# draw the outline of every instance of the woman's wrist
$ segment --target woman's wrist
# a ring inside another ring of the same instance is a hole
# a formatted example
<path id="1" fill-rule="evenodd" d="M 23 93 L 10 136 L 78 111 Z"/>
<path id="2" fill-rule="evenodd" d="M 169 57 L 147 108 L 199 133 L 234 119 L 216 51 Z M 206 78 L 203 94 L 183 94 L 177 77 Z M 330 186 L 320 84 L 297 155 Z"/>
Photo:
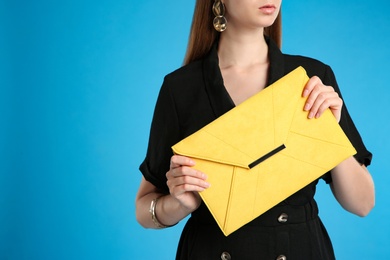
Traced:
<path id="1" fill-rule="evenodd" d="M 168 227 L 176 225 L 179 221 L 183 219 L 187 216 L 192 213 L 191 209 L 187 208 L 176 199 L 169 194 L 168 195 L 164 195 L 156 198 L 152 200 L 150 207 L 150 212 L 152 219 L 156 227 Z M 153 220 L 152 211 L 151 213 L 153 200 L 154 200 L 154 213 L 155 219 Z M 156 224 L 156 222 L 159 223 L 160 224 Z"/>
<path id="2" fill-rule="evenodd" d="M 151 204 L 149 210 L 149 212 L 151 215 L 152 220 L 154 224 L 157 228 L 164 228 L 171 227 L 177 224 L 178 223 L 171 225 L 166 225 L 160 222 L 160 221 L 157 216 L 156 211 L 157 204 L 161 197 L 162 198 L 163 196 L 163 195 L 151 200 Z"/>

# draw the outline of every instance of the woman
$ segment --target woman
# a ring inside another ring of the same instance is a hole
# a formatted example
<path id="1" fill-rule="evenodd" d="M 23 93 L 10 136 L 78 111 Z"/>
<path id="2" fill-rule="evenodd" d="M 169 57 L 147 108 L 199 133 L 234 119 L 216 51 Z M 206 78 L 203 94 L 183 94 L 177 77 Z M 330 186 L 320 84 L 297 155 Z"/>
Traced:
<path id="1" fill-rule="evenodd" d="M 322 177 L 329 184 L 338 202 L 347 210 L 359 216 L 366 216 L 374 206 L 374 187 L 372 179 L 366 168 L 370 163 L 372 155 L 365 147 L 344 105 L 333 73 L 329 66 L 310 58 L 282 54 L 279 49 L 280 41 L 280 14 L 281 0 L 256 1 L 252 0 L 197 0 L 191 32 L 190 40 L 185 61 L 185 66 L 166 76 L 158 98 L 153 119 L 147 155 L 140 167 L 143 177 L 136 199 L 136 212 L 138 223 L 147 228 L 164 228 L 175 224 L 190 214 L 191 215 L 182 233 L 177 253 L 177 259 L 335 259 L 330 239 L 318 216 L 317 205 L 313 198 L 318 180 L 312 183 L 243 227 L 226 237 L 222 233 L 205 205 L 200 198 L 198 192 L 208 189 L 207 174 L 193 169 L 194 163 L 190 158 L 172 155 L 171 146 L 196 131 L 299 66 L 304 66 L 310 78 L 301 95 L 307 99 L 304 109 L 312 120 L 321 116 L 324 111 L 329 108 L 358 152 L 354 157 L 348 158 Z"/>

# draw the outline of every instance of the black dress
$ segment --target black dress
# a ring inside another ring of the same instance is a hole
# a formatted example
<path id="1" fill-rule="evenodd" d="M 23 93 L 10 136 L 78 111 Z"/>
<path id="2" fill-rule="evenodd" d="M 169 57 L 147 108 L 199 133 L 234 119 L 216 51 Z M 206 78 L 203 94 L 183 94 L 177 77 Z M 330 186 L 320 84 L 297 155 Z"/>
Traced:
<path id="1" fill-rule="evenodd" d="M 241 259 L 287 259 L 291 260 L 324 259 L 335 259 L 331 242 L 325 229 L 318 215 L 318 209 L 314 197 L 318 179 L 243 227 L 226 237 L 222 233 L 207 208 L 203 203 L 191 216 L 185 226 L 178 247 L 176 259 Z M 141 171 L 146 179 L 162 191 L 168 193 L 165 174 L 169 169 L 170 159 L 172 155 L 171 146 L 193 133 L 234 107 L 234 103 L 225 88 L 218 64 L 217 44 L 215 44 L 208 55 L 203 59 L 185 66 L 166 76 L 159 94 L 152 123 L 147 155 L 140 167 Z M 310 77 L 315 75 L 321 78 L 324 84 L 333 86 L 340 95 L 338 86 L 333 73 L 330 67 L 316 60 L 307 57 L 287 55 L 281 53 L 275 43 L 267 39 L 269 47 L 269 54 L 270 66 L 268 80 L 268 86 L 300 65 L 304 67 Z M 362 164 L 369 165 L 372 155 L 365 147 L 357 130 L 344 105 L 342 112 L 340 124 L 357 151 L 355 158 Z M 329 173 L 321 177 L 328 183 L 332 181 Z"/>

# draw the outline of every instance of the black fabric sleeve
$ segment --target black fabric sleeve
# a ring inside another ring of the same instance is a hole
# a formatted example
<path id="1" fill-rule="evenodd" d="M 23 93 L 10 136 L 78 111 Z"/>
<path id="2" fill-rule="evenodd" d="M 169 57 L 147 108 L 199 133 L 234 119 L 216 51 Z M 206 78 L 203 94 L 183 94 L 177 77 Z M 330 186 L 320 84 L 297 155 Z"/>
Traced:
<path id="1" fill-rule="evenodd" d="M 339 95 L 343 100 L 344 104 L 343 105 L 341 117 L 339 124 L 347 136 L 357 152 L 354 156 L 355 158 L 360 164 L 364 164 L 366 166 L 370 165 L 372 158 L 372 154 L 367 150 L 357 129 L 349 113 L 346 105 L 344 99 L 343 99 L 333 71 L 329 66 L 326 66 L 325 74 L 322 82 L 326 85 L 332 86 Z M 330 173 L 328 173 L 322 177 L 328 183 L 332 182 Z"/>
<path id="2" fill-rule="evenodd" d="M 146 180 L 153 184 L 160 190 L 167 193 L 169 192 L 166 182 L 166 173 L 169 169 L 170 165 L 170 159 L 173 154 L 171 147 L 180 140 L 180 130 L 177 112 L 174 100 L 170 92 L 169 81 L 165 76 L 164 81 L 159 93 L 154 112 L 150 133 L 148 147 L 146 157 L 139 168 Z"/>

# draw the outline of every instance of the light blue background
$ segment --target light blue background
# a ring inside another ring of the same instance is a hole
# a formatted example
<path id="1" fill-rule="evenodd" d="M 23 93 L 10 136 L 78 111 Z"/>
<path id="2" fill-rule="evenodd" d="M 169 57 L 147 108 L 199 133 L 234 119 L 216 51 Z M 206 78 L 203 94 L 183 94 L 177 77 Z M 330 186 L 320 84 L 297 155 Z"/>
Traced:
<path id="1" fill-rule="evenodd" d="M 136 223 L 134 201 L 141 175 L 137 169 L 145 154 L 150 124 L 155 101 L 164 75 L 181 66 L 186 47 L 194 1 L 172 0 L 168 1 L 100 0 L 37 1 L 1 0 L 0 9 L 0 259 L 12 260 L 59 259 L 173 259 L 183 223 L 166 230 L 145 230 Z M 389 86 L 390 34 L 389 1 L 379 0 L 374 2 L 338 0 L 321 1 L 308 0 L 304 1 L 283 1 L 283 52 L 306 55 L 319 59 L 332 66 L 336 74 L 350 112 L 368 147 L 374 154 L 373 166 L 368 167 L 375 179 L 377 194 L 377 205 L 368 217 L 362 219 L 341 209 L 324 183 L 320 184 L 317 198 L 320 205 L 320 213 L 332 238 L 338 259 L 387 259 L 390 244 L 389 175 Z"/>

